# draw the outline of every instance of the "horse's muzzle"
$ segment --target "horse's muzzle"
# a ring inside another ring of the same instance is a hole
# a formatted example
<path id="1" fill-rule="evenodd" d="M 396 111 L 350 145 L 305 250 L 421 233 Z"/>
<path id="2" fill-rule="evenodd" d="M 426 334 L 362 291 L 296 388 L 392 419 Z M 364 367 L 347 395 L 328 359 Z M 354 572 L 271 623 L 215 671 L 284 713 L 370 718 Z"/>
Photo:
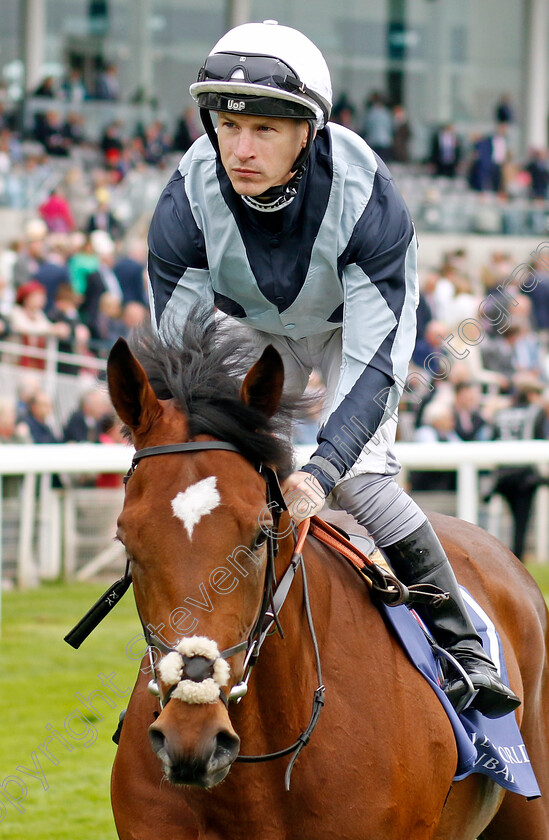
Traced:
<path id="1" fill-rule="evenodd" d="M 162 763 L 165 774 L 169 781 L 177 785 L 185 785 L 210 788 L 220 783 L 227 775 L 238 754 L 240 746 L 240 739 L 235 735 L 225 730 L 221 730 L 205 744 L 200 753 L 180 752 L 163 731 L 161 726 L 156 722 L 149 727 L 149 738 L 154 751 Z"/>

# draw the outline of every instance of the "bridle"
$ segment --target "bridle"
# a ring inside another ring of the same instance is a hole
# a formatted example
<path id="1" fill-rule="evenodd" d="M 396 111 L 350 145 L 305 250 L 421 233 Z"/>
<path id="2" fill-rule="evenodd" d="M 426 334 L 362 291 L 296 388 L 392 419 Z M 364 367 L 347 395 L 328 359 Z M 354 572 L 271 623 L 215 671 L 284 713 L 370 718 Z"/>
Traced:
<path id="1" fill-rule="evenodd" d="M 290 590 L 297 571 L 301 570 L 303 582 L 303 602 L 313 647 L 318 684 L 314 692 L 312 713 L 307 727 L 292 745 L 276 752 L 252 756 L 238 755 L 235 761 L 246 762 L 268 761 L 292 754 L 285 776 L 286 789 L 289 790 L 291 773 L 297 757 L 309 740 L 317 722 L 324 703 L 325 688 L 323 684 L 319 651 L 310 605 L 306 572 L 302 554 L 309 521 L 305 520 L 297 536 L 294 529 L 294 550 L 289 564 L 278 583 L 276 579 L 275 562 L 278 552 L 280 516 L 287 510 L 275 470 L 262 464 L 255 467 L 266 483 L 266 505 L 273 517 L 273 526 L 263 530 L 267 536 L 267 560 L 262 600 L 258 616 L 248 638 L 220 652 L 220 657 L 226 660 L 246 650 L 242 680 L 230 690 L 228 696 L 220 688 L 220 698 L 228 709 L 229 701 L 240 702 L 247 692 L 251 671 L 257 662 L 263 643 L 275 625 L 283 638 L 278 616 Z M 131 567 L 128 559 L 124 576 L 104 594 L 65 638 L 70 645 L 77 648 L 121 598 L 131 584 Z M 225 450 L 241 454 L 236 446 L 227 442 L 211 440 L 207 441 L 192 441 L 148 447 L 135 451 L 130 468 L 124 478 L 124 485 L 129 481 L 143 458 L 160 455 L 211 450 Z M 166 644 L 149 630 L 140 616 L 154 679 L 149 682 L 149 690 L 158 697 L 162 709 L 169 703 L 173 687 L 161 696 L 155 665 L 154 648 L 165 654 L 173 653 L 175 649 Z M 210 665 L 207 659 L 193 669 L 192 679 L 200 683 L 208 674 Z"/>

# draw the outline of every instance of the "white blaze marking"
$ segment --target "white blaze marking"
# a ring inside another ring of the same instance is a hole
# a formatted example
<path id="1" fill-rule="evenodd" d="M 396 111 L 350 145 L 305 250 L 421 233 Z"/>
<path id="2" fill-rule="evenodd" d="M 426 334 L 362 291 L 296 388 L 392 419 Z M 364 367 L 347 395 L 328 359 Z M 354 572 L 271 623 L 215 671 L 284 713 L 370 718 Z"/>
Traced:
<path id="1" fill-rule="evenodd" d="M 220 504 L 220 495 L 216 487 L 216 476 L 211 476 L 190 486 L 183 492 L 179 492 L 171 503 L 174 515 L 182 521 L 191 540 L 195 525 L 199 522 L 202 517 L 208 514 Z"/>

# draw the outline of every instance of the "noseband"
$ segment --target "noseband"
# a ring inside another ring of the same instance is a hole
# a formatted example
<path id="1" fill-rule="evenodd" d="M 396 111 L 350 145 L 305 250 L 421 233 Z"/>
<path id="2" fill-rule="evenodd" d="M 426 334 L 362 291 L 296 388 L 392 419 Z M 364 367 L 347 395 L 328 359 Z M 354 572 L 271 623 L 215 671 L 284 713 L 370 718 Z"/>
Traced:
<path id="1" fill-rule="evenodd" d="M 160 705 L 163 709 L 177 690 L 186 683 L 210 683 L 217 659 L 225 660 L 246 650 L 242 680 L 232 688 L 227 696 L 218 681 L 214 701 L 219 697 L 228 709 L 229 701 L 240 702 L 247 692 L 251 672 L 258 659 L 263 642 L 275 624 L 283 638 L 278 616 L 289 592 L 297 570 L 301 569 L 303 581 L 303 601 L 313 645 L 318 682 L 318 687 L 314 692 L 312 713 L 308 726 L 291 746 L 276 752 L 257 756 L 237 756 L 236 761 L 247 762 L 267 761 L 292 754 L 285 776 L 286 789 L 289 790 L 291 773 L 299 753 L 308 742 L 317 722 L 324 703 L 325 688 L 322 682 L 321 667 L 317 641 L 310 607 L 306 572 L 302 556 L 302 549 L 308 529 L 309 519 L 302 524 L 289 565 L 277 584 L 275 568 L 279 537 L 278 530 L 281 514 L 287 510 L 276 473 L 271 467 L 260 465 L 255 467 L 266 483 L 266 505 L 273 515 L 273 527 L 263 530 L 267 535 L 267 564 L 262 601 L 258 617 L 248 638 L 229 648 L 206 657 L 193 654 L 187 657 L 180 649 L 181 643 L 171 648 L 152 633 L 140 618 L 148 648 L 149 659 L 154 678 L 149 683 L 149 689 L 159 700 Z M 124 576 L 111 587 L 64 638 L 76 649 L 115 605 L 132 583 L 129 559 Z M 158 455 L 209 450 L 225 450 L 240 454 L 237 447 L 227 442 L 211 440 L 207 441 L 194 441 L 148 447 L 135 451 L 129 471 L 124 478 L 125 485 L 138 467 L 140 459 Z M 173 655 L 180 658 L 180 670 L 165 694 L 161 696 L 155 664 L 154 647 L 173 659 Z"/>

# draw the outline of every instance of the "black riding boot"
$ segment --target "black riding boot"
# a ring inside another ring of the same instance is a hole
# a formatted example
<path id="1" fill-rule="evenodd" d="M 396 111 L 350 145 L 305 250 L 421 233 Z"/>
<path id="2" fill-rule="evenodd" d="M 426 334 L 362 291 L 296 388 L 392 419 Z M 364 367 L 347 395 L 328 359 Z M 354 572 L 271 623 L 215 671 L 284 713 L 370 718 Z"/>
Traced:
<path id="1" fill-rule="evenodd" d="M 405 584 L 430 583 L 449 593 L 449 598 L 439 607 L 422 607 L 418 609 L 439 645 L 453 655 L 469 676 L 477 693 L 470 705 L 492 719 L 500 717 L 512 711 L 520 704 L 520 700 L 499 678 L 496 667 L 484 650 L 480 639 L 469 617 L 451 565 L 430 523 L 427 521 L 408 537 L 383 549 L 395 573 Z M 454 677 L 444 687 L 445 692 L 455 707 L 460 710 L 467 692 L 467 686 L 462 678 Z"/>

